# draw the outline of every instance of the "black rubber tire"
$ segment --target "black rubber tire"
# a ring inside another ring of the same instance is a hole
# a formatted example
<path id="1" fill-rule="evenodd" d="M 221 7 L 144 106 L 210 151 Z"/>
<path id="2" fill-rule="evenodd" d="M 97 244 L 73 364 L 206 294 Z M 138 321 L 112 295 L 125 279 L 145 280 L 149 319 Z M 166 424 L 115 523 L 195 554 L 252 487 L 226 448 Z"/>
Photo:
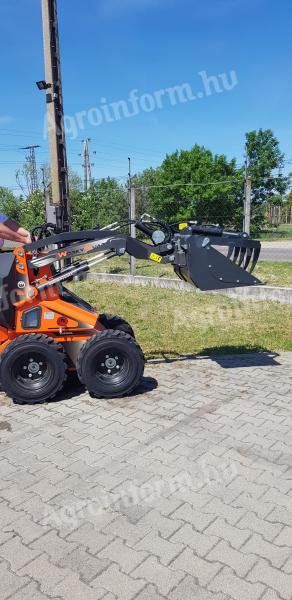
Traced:
<path id="1" fill-rule="evenodd" d="M 0 378 L 4 392 L 13 399 L 15 403 L 32 405 L 44 402 L 55 397 L 58 392 L 61 391 L 67 378 L 67 373 L 66 356 L 62 345 L 55 342 L 54 339 L 39 333 L 27 334 L 19 337 L 14 340 L 6 347 L 1 356 L 0 365 Z M 28 376 L 29 365 L 32 361 L 35 371 L 39 358 L 42 358 L 41 364 L 44 368 L 42 373 L 43 377 L 39 377 L 39 372 L 31 372 Z M 30 360 L 35 357 L 35 361 Z"/>
<path id="2" fill-rule="evenodd" d="M 133 329 L 129 323 L 121 317 L 117 315 L 113 315 L 108 313 L 104 313 L 99 315 L 99 322 L 107 329 L 123 331 L 125 333 L 132 336 L 135 340 L 135 334 Z"/>
<path id="3" fill-rule="evenodd" d="M 98 398 L 102 398 L 107 399 L 121 397 L 128 395 L 137 387 L 143 375 L 145 363 L 144 355 L 140 347 L 132 336 L 119 330 L 106 330 L 98 334 L 94 335 L 85 343 L 80 352 L 77 363 L 77 371 L 79 379 L 87 388 L 90 394 Z M 108 372 L 107 360 L 116 362 L 116 366 L 111 367 L 112 371 Z"/>

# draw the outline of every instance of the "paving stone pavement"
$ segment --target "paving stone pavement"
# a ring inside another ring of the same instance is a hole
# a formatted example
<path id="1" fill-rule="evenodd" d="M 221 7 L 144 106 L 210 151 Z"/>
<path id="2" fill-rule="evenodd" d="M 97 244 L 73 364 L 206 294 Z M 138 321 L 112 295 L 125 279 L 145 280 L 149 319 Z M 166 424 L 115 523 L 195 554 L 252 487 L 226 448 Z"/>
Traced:
<path id="1" fill-rule="evenodd" d="M 93 399 L 74 381 L 59 401 L 37 406 L 15 406 L 2 393 L 0 402 L 0 599 L 29 600 L 59 599 L 64 600 L 160 600 L 269 600 L 292 600 L 292 352 L 279 355 L 260 354 L 192 359 L 148 364 L 146 377 L 138 393 L 131 397 L 107 402 Z"/>

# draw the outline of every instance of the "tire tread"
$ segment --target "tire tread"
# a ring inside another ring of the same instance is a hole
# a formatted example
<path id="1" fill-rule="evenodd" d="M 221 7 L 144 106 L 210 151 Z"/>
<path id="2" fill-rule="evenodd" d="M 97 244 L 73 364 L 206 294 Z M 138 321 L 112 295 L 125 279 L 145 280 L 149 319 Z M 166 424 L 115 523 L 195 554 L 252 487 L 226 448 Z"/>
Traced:
<path id="1" fill-rule="evenodd" d="M 110 337 L 114 336 L 118 338 L 126 339 L 130 343 L 134 345 L 138 351 L 141 360 L 145 365 L 145 358 L 142 350 L 140 346 L 135 339 L 129 334 L 117 329 L 117 330 L 106 329 L 100 333 L 93 335 L 83 346 L 79 354 L 76 367 L 78 376 L 82 384 L 84 384 L 84 380 L 82 370 L 82 366 L 85 355 L 89 348 L 95 344 L 96 340 L 101 340 Z M 103 398 L 103 395 L 95 394 L 95 397 L 99 398 Z M 133 389 L 124 393 L 123 395 L 129 394 Z"/>
<path id="2" fill-rule="evenodd" d="M 46 400 L 41 400 L 37 402 L 38 403 L 43 403 L 56 397 L 56 396 L 63 388 L 67 380 L 67 368 L 66 357 L 64 349 L 61 343 L 59 343 L 53 338 L 41 333 L 30 333 L 17 337 L 9 343 L 1 354 L 0 359 L 0 369 L 4 358 L 8 355 L 10 351 L 22 343 L 29 342 L 42 342 L 48 346 L 51 347 L 55 346 L 56 349 L 63 361 L 64 369 L 64 376 L 60 381 L 59 385 L 52 394 L 48 396 Z M 14 398 L 14 402 L 19 405 L 28 404 L 37 404 L 33 401 L 27 400 L 23 400 L 20 398 Z"/>
<path id="3" fill-rule="evenodd" d="M 114 330 L 114 331 L 118 330 L 128 334 L 135 338 L 135 334 L 133 329 L 131 325 L 124 319 L 118 315 L 116 315 L 109 313 L 104 313 L 99 315 L 99 322 L 107 329 Z"/>

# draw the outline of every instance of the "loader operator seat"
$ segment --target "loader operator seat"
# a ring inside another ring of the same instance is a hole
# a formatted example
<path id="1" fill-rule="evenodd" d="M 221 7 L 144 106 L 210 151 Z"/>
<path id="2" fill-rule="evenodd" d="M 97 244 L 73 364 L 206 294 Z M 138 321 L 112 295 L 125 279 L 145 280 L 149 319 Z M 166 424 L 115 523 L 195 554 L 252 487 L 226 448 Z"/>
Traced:
<path id="1" fill-rule="evenodd" d="M 10 253 L 1 253 L 0 258 L 0 325 L 7 328 L 14 328 L 15 324 L 15 309 L 11 300 L 15 291 L 15 258 L 14 254 L 9 252 Z"/>

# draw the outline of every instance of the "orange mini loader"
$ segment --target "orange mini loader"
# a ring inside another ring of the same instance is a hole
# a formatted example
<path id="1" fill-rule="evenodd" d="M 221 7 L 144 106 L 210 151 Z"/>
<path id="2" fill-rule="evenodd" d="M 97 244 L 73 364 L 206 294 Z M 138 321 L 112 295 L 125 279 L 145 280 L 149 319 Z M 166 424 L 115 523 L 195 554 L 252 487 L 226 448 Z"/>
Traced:
<path id="1" fill-rule="evenodd" d="M 42 402 L 54 397 L 63 387 L 68 371 L 77 371 L 78 377 L 91 394 L 99 398 L 115 398 L 131 393 L 140 382 L 144 369 L 144 357 L 130 325 L 120 317 L 98 313 L 96 309 L 64 287 L 63 283 L 85 272 L 98 263 L 126 253 L 139 259 L 147 259 L 162 264 L 171 264 L 179 277 L 203 290 L 220 289 L 261 284 L 252 274 L 260 253 L 260 243 L 252 240 L 245 234 L 225 232 L 217 226 L 201 226 L 193 222 L 170 225 L 152 220 L 141 219 L 132 223 L 149 241 L 134 238 L 122 231 L 129 223 L 115 224 L 107 228 L 67 233 L 51 234 L 50 225 L 39 228 L 39 239 L 26 246 L 16 248 L 13 252 L 0 254 L 0 283 L 1 295 L 0 318 L 0 377 L 3 390 L 19 404 Z M 227 253 L 222 253 L 223 247 L 227 247 Z"/>

